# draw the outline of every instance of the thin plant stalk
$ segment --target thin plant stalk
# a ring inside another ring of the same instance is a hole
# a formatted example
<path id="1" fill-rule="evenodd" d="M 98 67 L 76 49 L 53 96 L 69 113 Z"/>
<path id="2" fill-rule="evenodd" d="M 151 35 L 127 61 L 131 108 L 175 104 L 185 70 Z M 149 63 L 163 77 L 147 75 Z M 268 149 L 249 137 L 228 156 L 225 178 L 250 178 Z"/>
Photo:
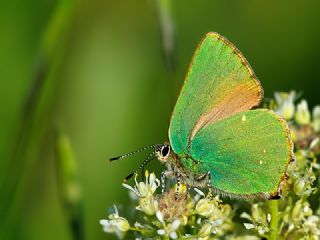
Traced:
<path id="1" fill-rule="evenodd" d="M 63 206 L 66 219 L 68 221 L 72 236 L 74 240 L 80 240 L 84 239 L 83 226 L 83 207 L 81 194 L 81 190 L 79 182 L 78 171 L 76 161 L 74 156 L 69 138 L 64 134 L 59 131 L 56 135 L 56 162 L 57 184 L 61 206 Z"/>
<path id="2" fill-rule="evenodd" d="M 154 0 L 157 16 L 160 34 L 161 37 L 162 49 L 165 61 L 166 66 L 168 71 L 172 73 L 175 71 L 176 65 L 175 47 L 176 43 L 175 32 L 175 28 L 173 19 L 172 14 L 172 7 L 171 0 Z"/>
<path id="3" fill-rule="evenodd" d="M 270 226 L 270 231 L 269 240 L 275 240 L 279 239 L 278 236 L 279 229 L 278 228 L 279 223 L 278 208 L 278 203 L 280 203 L 276 200 L 272 200 L 268 202 L 268 203 L 270 210 L 271 217 Z"/>
<path id="4" fill-rule="evenodd" d="M 168 79 L 168 85 L 173 87 L 170 88 L 170 93 L 171 105 L 173 106 L 175 102 L 176 98 L 176 84 L 175 77 L 177 62 L 177 57 L 176 38 L 176 34 L 174 20 L 172 14 L 172 0 L 153 0 L 157 17 L 158 25 L 160 34 L 162 49 L 163 57 L 167 72 L 169 76 Z"/>

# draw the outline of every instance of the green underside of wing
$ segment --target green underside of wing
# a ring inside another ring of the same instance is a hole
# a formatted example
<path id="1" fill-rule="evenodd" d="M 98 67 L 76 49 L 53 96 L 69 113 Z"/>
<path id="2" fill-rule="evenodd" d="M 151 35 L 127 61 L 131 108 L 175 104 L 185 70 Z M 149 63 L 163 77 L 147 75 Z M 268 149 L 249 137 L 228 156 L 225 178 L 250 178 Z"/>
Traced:
<path id="1" fill-rule="evenodd" d="M 285 171 L 287 163 L 290 159 L 291 155 L 291 141 L 288 137 L 288 133 L 286 127 L 286 123 L 279 119 L 279 117 L 272 112 L 264 109 L 258 109 L 240 113 L 223 120 L 221 120 L 200 130 L 191 142 L 190 151 L 192 158 L 200 162 L 196 166 L 197 172 L 211 172 L 213 186 L 226 192 L 237 194 L 253 194 L 261 192 L 270 193 L 277 191 L 280 180 Z M 185 162 L 187 168 L 191 168 L 190 163 Z"/>
<path id="2" fill-rule="evenodd" d="M 175 153 L 180 154 L 186 150 L 190 135 L 194 126 L 202 114 L 206 113 L 230 94 L 234 93 L 239 86 L 245 86 L 253 91 L 259 91 L 260 87 L 256 81 L 250 75 L 247 68 L 243 63 L 239 56 L 234 53 L 234 49 L 219 38 L 217 34 L 208 34 L 200 45 L 195 54 L 178 100 L 175 107 L 170 124 L 169 131 L 169 136 L 170 142 Z"/>

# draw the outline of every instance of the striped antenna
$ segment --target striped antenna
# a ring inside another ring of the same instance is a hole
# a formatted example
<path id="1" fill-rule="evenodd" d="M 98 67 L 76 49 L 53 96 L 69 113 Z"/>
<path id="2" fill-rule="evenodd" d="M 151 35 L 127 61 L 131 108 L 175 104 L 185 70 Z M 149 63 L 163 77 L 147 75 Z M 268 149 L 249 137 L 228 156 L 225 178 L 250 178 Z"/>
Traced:
<path id="1" fill-rule="evenodd" d="M 125 177 L 124 182 L 127 182 L 132 176 L 136 174 L 149 162 L 155 158 L 154 152 L 152 152 L 136 170 L 128 175 L 129 176 Z"/>
<path id="2" fill-rule="evenodd" d="M 119 156 L 111 158 L 111 159 L 108 160 L 111 162 L 117 160 L 119 160 L 132 155 L 151 148 L 154 147 L 155 147 L 159 144 L 152 144 L 154 145 L 147 146 L 135 151 Z"/>

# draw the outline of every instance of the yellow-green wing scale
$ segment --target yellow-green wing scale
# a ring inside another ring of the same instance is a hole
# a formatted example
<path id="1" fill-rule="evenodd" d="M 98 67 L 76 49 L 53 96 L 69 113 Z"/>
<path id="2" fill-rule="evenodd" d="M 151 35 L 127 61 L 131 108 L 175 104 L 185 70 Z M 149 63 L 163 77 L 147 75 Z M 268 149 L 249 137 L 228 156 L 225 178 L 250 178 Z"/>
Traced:
<path id="1" fill-rule="evenodd" d="M 280 182 L 285 172 L 286 166 L 292 158 L 292 145 L 286 123 L 278 116 L 274 112 L 264 109 L 257 109 L 239 113 L 203 128 L 197 133 L 191 143 L 190 150 L 190 156 L 200 162 L 200 164 L 194 164 L 187 160 L 182 159 L 185 165 L 190 167 L 194 166 L 194 170 L 200 172 L 211 172 L 212 185 L 216 188 L 229 193 L 247 195 L 262 193 L 276 194 Z"/>
<path id="2" fill-rule="evenodd" d="M 274 194 L 277 190 L 288 163 L 292 158 L 292 145 L 289 135 L 287 125 L 281 118 L 271 111 L 263 109 L 247 111 L 260 103 L 263 96 L 263 91 L 249 64 L 238 49 L 222 36 L 216 33 L 208 33 L 198 47 L 195 53 L 171 119 L 169 130 L 169 140 L 174 153 L 180 158 L 184 167 L 196 173 L 211 173 L 213 187 L 234 195 L 253 195 L 261 193 Z"/>

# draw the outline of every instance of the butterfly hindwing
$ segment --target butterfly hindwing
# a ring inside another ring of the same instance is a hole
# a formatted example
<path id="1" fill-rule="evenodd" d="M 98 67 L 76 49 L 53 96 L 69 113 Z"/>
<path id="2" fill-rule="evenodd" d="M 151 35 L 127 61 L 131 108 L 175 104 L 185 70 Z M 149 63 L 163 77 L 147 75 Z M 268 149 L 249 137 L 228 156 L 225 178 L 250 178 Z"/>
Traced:
<path id="1" fill-rule="evenodd" d="M 208 33 L 198 47 L 194 55 L 181 92 L 174 109 L 171 120 L 169 130 L 169 139 L 174 152 L 179 155 L 185 153 L 191 140 L 201 128 L 214 122 L 239 112 L 247 110 L 259 104 L 263 95 L 263 91 L 251 68 L 243 56 L 237 48 L 227 40 L 217 33 Z"/>
<path id="2" fill-rule="evenodd" d="M 271 195 L 277 191 L 281 180 L 285 173 L 286 166 L 293 156 L 292 149 L 292 145 L 286 123 L 272 111 L 264 109 L 257 109 L 238 113 L 228 118 L 216 122 L 203 128 L 196 134 L 191 143 L 189 153 L 193 159 L 197 161 L 196 168 L 198 172 L 211 172 L 211 176 L 212 186 L 224 192 L 236 195 L 249 195 L 261 193 L 269 193 Z M 191 163 L 184 162 L 187 165 Z"/>

